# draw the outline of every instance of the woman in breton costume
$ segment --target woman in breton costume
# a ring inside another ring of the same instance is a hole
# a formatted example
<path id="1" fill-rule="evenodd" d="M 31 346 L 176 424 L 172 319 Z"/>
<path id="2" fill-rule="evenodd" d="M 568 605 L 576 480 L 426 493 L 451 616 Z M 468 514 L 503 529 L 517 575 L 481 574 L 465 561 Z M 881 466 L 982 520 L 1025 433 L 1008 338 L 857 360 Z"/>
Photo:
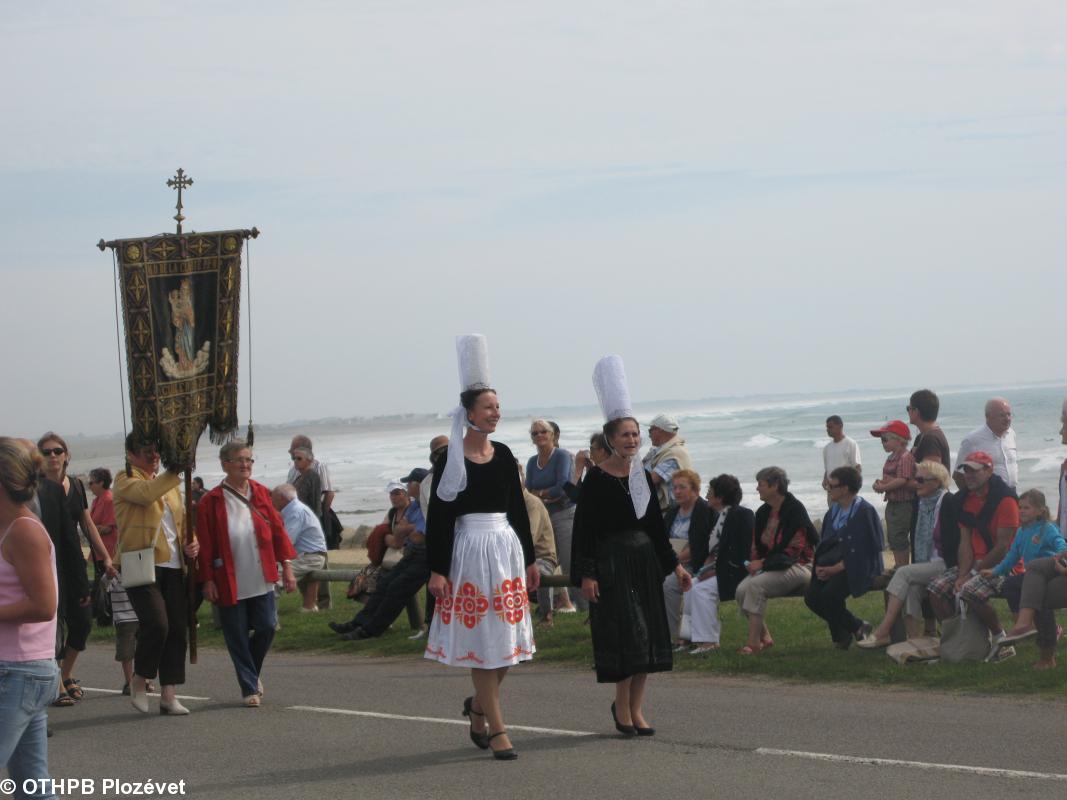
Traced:
<path id="1" fill-rule="evenodd" d="M 501 417 L 496 391 L 490 388 L 486 339 L 479 335 L 457 337 L 461 386 L 460 405 L 452 413 L 452 429 L 447 456 L 435 465 L 428 519 L 427 541 L 431 573 L 428 588 L 437 601 L 425 652 L 426 657 L 449 665 L 470 668 L 475 694 L 464 701 L 463 714 L 470 718 L 470 738 L 479 748 L 491 750 L 495 759 L 508 760 L 517 758 L 506 731 L 500 700 L 500 687 L 509 667 L 532 658 L 535 651 L 527 591 L 537 589 L 539 577 L 527 513 L 516 461 L 509 447 L 489 439 Z"/>
<path id="2" fill-rule="evenodd" d="M 672 645 L 662 589 L 663 579 L 673 571 L 683 591 L 690 590 L 692 578 L 679 562 L 671 544 L 657 503 L 649 500 L 654 497 L 654 487 L 639 458 L 640 431 L 632 410 L 622 360 L 616 355 L 599 360 L 594 371 L 594 384 L 606 422 L 602 428 L 612 455 L 591 468 L 584 479 L 576 513 L 573 540 L 572 579 L 590 602 L 590 621 L 598 683 L 615 683 L 615 701 L 610 706 L 616 729 L 626 737 L 655 735 L 644 715 L 642 709 L 648 673 L 672 669 Z"/>

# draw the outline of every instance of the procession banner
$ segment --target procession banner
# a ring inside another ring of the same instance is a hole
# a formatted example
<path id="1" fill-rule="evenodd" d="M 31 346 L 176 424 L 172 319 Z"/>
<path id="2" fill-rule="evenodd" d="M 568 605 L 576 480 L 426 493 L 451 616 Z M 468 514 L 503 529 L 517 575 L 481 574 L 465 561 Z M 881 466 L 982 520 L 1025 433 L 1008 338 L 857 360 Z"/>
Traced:
<path id="1" fill-rule="evenodd" d="M 242 246 L 250 231 L 235 230 L 118 240 L 113 243 L 118 262 L 126 338 L 127 360 L 133 430 L 146 441 L 158 441 L 163 465 L 176 471 L 189 470 L 195 463 L 196 446 L 206 426 L 213 442 L 221 444 L 230 439 L 237 426 L 237 399 L 238 329 Z"/>

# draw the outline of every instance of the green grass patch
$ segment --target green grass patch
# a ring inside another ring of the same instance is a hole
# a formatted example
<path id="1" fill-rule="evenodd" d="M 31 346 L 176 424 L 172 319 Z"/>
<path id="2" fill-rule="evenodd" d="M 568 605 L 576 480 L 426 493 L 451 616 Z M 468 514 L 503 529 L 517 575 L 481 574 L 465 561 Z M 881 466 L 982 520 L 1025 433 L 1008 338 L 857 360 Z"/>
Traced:
<path id="1" fill-rule="evenodd" d="M 1035 672 L 1030 668 L 1038 653 L 1032 638 L 1017 646 L 1018 656 L 997 664 L 944 664 L 899 666 L 886 657 L 884 650 L 865 651 L 854 646 L 846 652 L 833 648 L 825 623 L 810 612 L 799 597 L 771 600 L 767 621 L 776 643 L 773 649 L 755 656 L 740 656 L 735 651 L 745 640 L 745 626 L 733 602 L 725 603 L 720 610 L 723 625 L 721 650 L 700 658 L 679 653 L 674 670 L 747 678 L 765 676 L 786 681 L 809 683 L 843 683 L 885 688 L 923 689 L 980 694 L 1038 695 L 1067 699 L 1067 662 L 1054 670 Z M 345 641 L 328 629 L 327 622 L 349 620 L 361 606 L 345 599 L 342 584 L 334 585 L 334 608 L 315 614 L 299 614 L 299 597 L 295 594 L 283 596 L 278 603 L 281 628 L 274 641 L 274 650 L 313 653 L 338 653 L 382 657 L 421 658 L 426 640 L 408 640 L 411 633 L 403 612 L 390 631 L 378 638 L 353 642 Z M 537 661 L 592 668 L 590 633 L 583 614 L 557 615 L 554 629 L 537 632 Z M 225 648 L 221 633 L 213 627 L 209 604 L 200 608 L 199 646 Z M 882 594 L 872 593 L 849 604 L 854 614 L 875 623 L 882 617 Z M 92 641 L 113 640 L 113 629 L 93 628 Z M 1002 622 L 1010 623 L 1011 616 L 1004 601 L 995 601 Z"/>

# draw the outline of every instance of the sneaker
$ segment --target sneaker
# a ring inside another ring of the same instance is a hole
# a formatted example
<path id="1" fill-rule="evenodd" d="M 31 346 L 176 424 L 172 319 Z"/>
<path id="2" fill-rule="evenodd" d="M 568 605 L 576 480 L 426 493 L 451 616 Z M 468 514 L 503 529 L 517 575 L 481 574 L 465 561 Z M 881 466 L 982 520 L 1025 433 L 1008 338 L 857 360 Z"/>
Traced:
<path id="1" fill-rule="evenodd" d="M 554 609 L 554 613 L 561 614 L 568 614 L 577 613 L 577 608 L 573 606 L 568 607 L 558 607 Z"/>
<path id="2" fill-rule="evenodd" d="M 689 645 L 685 643 L 678 643 L 672 646 L 672 653 L 679 653 L 685 651 Z"/>
<path id="3" fill-rule="evenodd" d="M 423 628 L 408 637 L 409 640 L 418 640 L 426 636 L 427 632 L 426 628 Z"/>
<path id="4" fill-rule="evenodd" d="M 858 628 L 854 633 L 855 639 L 859 642 L 870 637 L 870 636 L 873 631 L 873 626 L 867 620 L 862 620 Z"/>
<path id="5" fill-rule="evenodd" d="M 341 634 L 346 634 L 351 632 L 356 626 L 351 622 L 340 623 L 331 621 L 327 624 L 329 628 L 336 633 Z"/>
<path id="6" fill-rule="evenodd" d="M 1003 643 L 1007 636 L 1006 631 L 1002 630 L 991 635 L 990 644 L 990 650 L 985 660 L 987 662 L 991 662 L 995 660 L 1001 649 Z"/>
<path id="7" fill-rule="evenodd" d="M 1014 646 L 1008 645 L 1000 648 L 997 654 L 991 659 L 990 663 L 998 663 L 1016 656 L 1017 654 Z"/>
<path id="8" fill-rule="evenodd" d="M 342 634 L 341 638 L 348 641 L 356 641 L 371 638 L 369 634 L 361 627 L 357 626 L 350 632 Z"/>
<path id="9" fill-rule="evenodd" d="M 318 613 L 320 609 L 316 606 L 309 608 L 301 607 L 299 610 L 300 613 Z"/>

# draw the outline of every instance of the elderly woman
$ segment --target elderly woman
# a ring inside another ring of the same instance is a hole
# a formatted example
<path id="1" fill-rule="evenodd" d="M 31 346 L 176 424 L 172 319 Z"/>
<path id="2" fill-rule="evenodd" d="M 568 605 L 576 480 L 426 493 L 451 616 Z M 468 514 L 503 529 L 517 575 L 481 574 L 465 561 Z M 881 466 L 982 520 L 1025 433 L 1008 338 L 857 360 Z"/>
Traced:
<path id="1" fill-rule="evenodd" d="M 664 525 L 680 562 L 690 576 L 702 565 L 707 555 L 709 536 L 712 528 L 713 514 L 706 500 L 700 497 L 701 478 L 694 470 L 680 469 L 671 474 L 671 486 L 674 502 L 664 516 Z M 677 652 L 685 646 L 681 635 L 681 626 L 685 593 L 677 576 L 672 572 L 663 580 L 663 593 L 669 628 Z"/>
<path id="2" fill-rule="evenodd" d="M 42 470 L 46 477 L 62 486 L 67 499 L 68 509 L 75 526 L 80 526 L 91 546 L 98 573 L 105 573 L 110 576 L 117 574 L 112 564 L 111 556 L 102 541 L 90 514 L 84 488 L 80 480 L 71 478 L 67 473 L 70 457 L 70 451 L 65 441 L 56 433 L 49 431 L 38 440 L 38 450 L 43 457 Z M 66 624 L 65 638 L 61 650 L 61 667 L 62 689 L 54 704 L 58 706 L 69 706 L 82 699 L 83 693 L 78 680 L 72 675 L 79 653 L 85 650 L 88 636 L 91 629 L 91 607 L 69 594 L 65 596 L 66 606 L 61 617 Z"/>
<path id="3" fill-rule="evenodd" d="M 289 593 L 296 590 L 296 582 L 289 562 L 296 556 L 282 520 L 272 502 L 270 489 L 250 479 L 253 463 L 252 451 L 244 440 L 233 440 L 220 449 L 219 457 L 226 476 L 220 485 L 207 493 L 198 504 L 197 535 L 201 545 L 198 579 L 203 585 L 203 596 L 218 608 L 223 635 L 234 667 L 245 707 L 260 707 L 263 688 L 260 678 L 265 657 L 273 640 L 277 621 L 274 586 L 278 578 L 277 564 L 281 561 L 284 586 Z"/>
<path id="4" fill-rule="evenodd" d="M 748 560 L 752 547 L 754 516 L 752 511 L 741 506 L 742 492 L 738 478 L 724 474 L 716 477 L 709 484 L 707 502 L 716 519 L 708 537 L 700 546 L 690 545 L 691 563 L 696 569 L 691 591 L 686 595 L 685 609 L 690 618 L 691 641 L 695 648 L 689 651 L 690 655 L 702 655 L 719 649 L 721 626 L 718 614 L 719 602 L 734 599 L 737 586 L 747 574 L 744 564 Z"/>
<path id="5" fill-rule="evenodd" d="M 572 476 L 574 461 L 570 453 L 558 447 L 558 436 L 552 423 L 544 419 L 536 419 L 530 425 L 530 435 L 537 452 L 528 461 L 526 467 L 525 488 L 534 496 L 542 501 L 549 513 L 555 541 L 555 548 L 562 570 L 569 574 L 571 566 L 572 536 L 575 508 L 574 503 L 565 488 Z M 568 612 L 575 605 L 584 608 L 586 604 L 575 589 L 566 602 L 561 603 L 561 611 Z"/>
<path id="6" fill-rule="evenodd" d="M 814 553 L 814 574 L 805 593 L 805 603 L 817 615 L 826 621 L 834 645 L 839 649 L 848 649 L 854 638 L 861 639 L 870 631 L 870 624 L 854 616 L 845 605 L 848 597 L 859 598 L 871 588 L 873 578 L 883 572 L 882 551 L 884 547 L 884 537 L 880 517 L 872 505 L 858 495 L 862 480 L 859 470 L 849 465 L 832 470 L 828 477 L 827 485 L 832 504 L 824 517 L 821 539 Z"/>
<path id="7" fill-rule="evenodd" d="M 57 619 L 58 591 L 55 551 L 46 530 L 27 505 L 34 497 L 38 475 L 24 443 L 7 437 L 0 437 L 0 720 L 0 760 L 14 784 L 21 789 L 25 781 L 39 781 L 42 785 L 49 779 L 47 748 L 47 707 L 59 691 L 59 673 L 54 658 Z M 42 787 L 39 793 L 16 790 L 16 796 L 55 796 Z"/>
<path id="8" fill-rule="evenodd" d="M 905 615 L 905 625 L 909 638 L 921 635 L 923 627 L 922 605 L 927 586 L 931 580 L 957 564 L 960 532 L 956 518 L 956 505 L 949 491 L 951 478 L 946 466 L 938 462 L 925 460 L 918 465 L 916 472 L 918 503 L 914 535 L 914 563 L 899 568 L 894 572 L 886 590 L 888 594 L 885 616 L 869 635 L 857 642 L 859 647 L 867 649 L 888 646 L 891 642 L 891 630 L 902 611 Z"/>
<path id="9" fill-rule="evenodd" d="M 788 491 L 789 479 L 784 469 L 772 466 L 762 469 L 756 474 L 757 490 L 762 504 L 755 514 L 753 543 L 750 561 L 746 566 L 748 574 L 737 587 L 736 597 L 740 613 L 748 620 L 747 643 L 737 651 L 742 655 L 752 655 L 773 647 L 774 642 L 764 621 L 768 599 L 790 595 L 806 588 L 811 579 L 814 546 L 818 538 L 804 505 Z"/>
<path id="10" fill-rule="evenodd" d="M 194 560 L 199 552 L 198 540 L 185 541 L 184 508 L 179 489 L 180 475 L 169 470 L 157 476 L 160 460 L 157 444 L 143 440 L 135 433 L 129 433 L 125 442 L 128 469 L 116 478 L 114 486 L 115 511 L 119 529 L 118 555 L 152 549 L 154 560 L 154 582 L 138 586 L 124 584 L 139 623 L 134 660 L 134 673 L 130 682 L 131 705 L 142 714 L 149 711 L 147 682 L 159 675 L 161 696 L 160 714 L 187 715 L 189 711 L 176 697 L 176 687 L 185 682 L 185 660 L 187 641 L 187 595 L 184 579 L 186 563 L 182 556 Z"/>

